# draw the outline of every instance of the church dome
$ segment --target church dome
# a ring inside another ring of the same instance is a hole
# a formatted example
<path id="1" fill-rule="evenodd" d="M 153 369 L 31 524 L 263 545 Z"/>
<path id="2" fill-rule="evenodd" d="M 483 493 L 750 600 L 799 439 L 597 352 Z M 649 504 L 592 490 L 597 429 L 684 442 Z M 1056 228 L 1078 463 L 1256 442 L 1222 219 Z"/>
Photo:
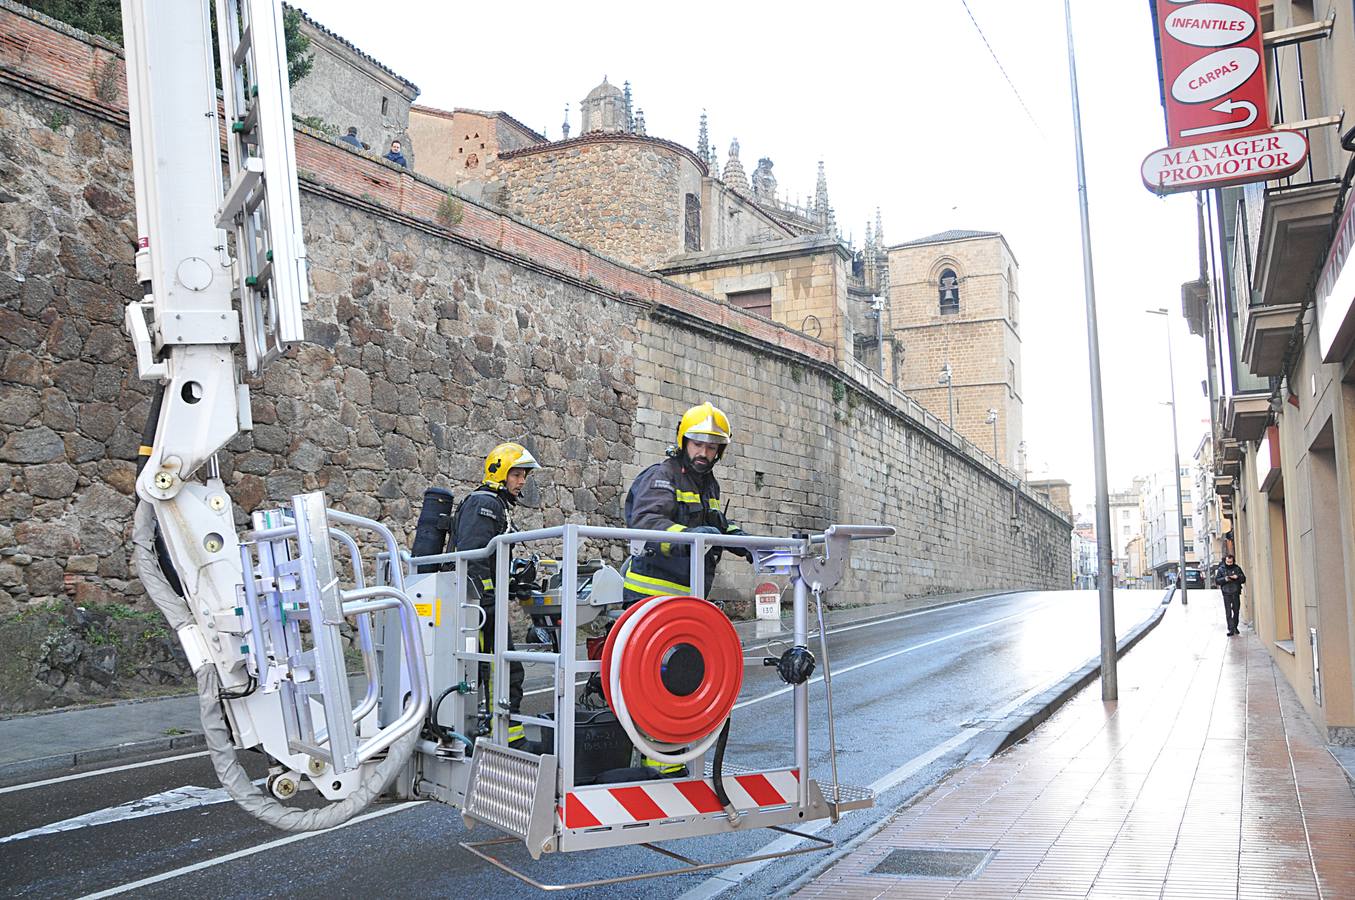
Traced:
<path id="1" fill-rule="evenodd" d="M 623 93 L 621 89 L 609 83 L 605 76 L 603 82 L 589 92 L 585 98 L 585 102 L 607 98 L 621 97 Z"/>

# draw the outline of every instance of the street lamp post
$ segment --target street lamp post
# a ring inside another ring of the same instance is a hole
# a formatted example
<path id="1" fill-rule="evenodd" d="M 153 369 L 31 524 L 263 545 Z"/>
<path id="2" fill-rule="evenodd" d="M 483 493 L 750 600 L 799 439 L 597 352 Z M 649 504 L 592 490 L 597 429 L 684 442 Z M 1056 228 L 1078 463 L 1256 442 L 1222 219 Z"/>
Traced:
<path id="1" fill-rule="evenodd" d="M 1176 398 L 1174 386 L 1174 364 L 1172 356 L 1172 350 L 1169 313 L 1165 307 L 1153 310 L 1145 310 L 1150 314 L 1163 316 L 1166 324 L 1169 371 L 1169 381 L 1171 396 L 1170 406 L 1172 414 L 1173 480 L 1175 485 L 1177 504 L 1178 546 L 1179 560 L 1177 583 L 1180 588 L 1182 605 L 1188 605 L 1188 596 L 1185 575 L 1186 566 L 1184 529 L 1185 515 L 1180 479 L 1179 443 L 1177 433 L 1177 417 Z"/>
<path id="2" fill-rule="evenodd" d="M 953 370 L 948 360 L 944 365 L 937 383 L 946 385 L 947 389 L 948 409 L 948 424 L 951 431 L 954 432 L 954 412 L 953 389 Z"/>
<path id="3" fill-rule="evenodd" d="M 1069 0 L 1064 0 L 1068 61 L 1083 258 L 1084 291 L 1088 340 L 1089 378 L 1092 426 L 1094 473 L 1096 492 L 1096 529 L 1101 538 L 1098 542 L 1098 572 L 1109 572 L 1111 538 L 1102 386 L 1087 187 L 1071 13 Z M 1118 700 L 1118 679 L 1113 589 L 1110 579 L 1102 577 L 1098 581 L 1101 657 L 1102 700 L 1108 702 Z"/>
<path id="4" fill-rule="evenodd" d="M 998 419 L 998 414 L 996 409 L 990 408 L 987 411 L 987 416 L 986 423 L 992 425 L 993 429 L 993 459 L 999 462 L 998 453 L 998 431 L 997 427 Z"/>

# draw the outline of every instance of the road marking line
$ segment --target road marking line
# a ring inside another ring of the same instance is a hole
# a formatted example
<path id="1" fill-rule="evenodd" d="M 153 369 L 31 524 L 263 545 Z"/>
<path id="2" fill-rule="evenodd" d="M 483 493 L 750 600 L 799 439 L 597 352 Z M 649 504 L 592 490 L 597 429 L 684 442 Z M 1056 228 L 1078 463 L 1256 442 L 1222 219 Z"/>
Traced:
<path id="1" fill-rule="evenodd" d="M 64 832 L 138 818 L 222 803 L 232 799 L 224 788 L 209 788 L 193 785 L 186 785 L 114 806 L 97 810 L 71 818 L 0 838 L 0 845 L 42 835 Z"/>
<path id="2" fill-rule="evenodd" d="M 877 796 L 897 786 L 946 754 L 956 749 L 984 730 L 979 728 L 966 728 L 949 739 L 881 777 L 869 786 Z M 679 896 L 675 900 L 709 900 L 722 894 L 777 860 L 767 859 L 734 866 L 719 875 L 713 876 Z M 790 851 L 803 842 L 803 838 L 796 835 L 786 835 L 772 841 L 755 851 L 753 855 Z M 809 835 L 816 834 L 833 824 L 831 818 L 823 818 L 796 829 L 800 834 Z M 832 785 L 820 784 L 821 789 L 827 798 Z"/>
<path id="3" fill-rule="evenodd" d="M 991 627 L 1006 621 L 1024 616 L 1043 609 L 1026 610 L 917 644 L 884 654 L 837 670 L 834 677 L 843 675 L 861 668 L 891 659 L 962 636 Z M 737 710 L 791 692 L 795 687 L 788 685 L 784 687 L 755 698 L 736 704 L 732 709 Z M 810 679 L 809 684 L 822 682 L 824 677 L 820 675 Z"/>
<path id="4" fill-rule="evenodd" d="M 78 900 L 94 900 L 118 895 L 222 864 L 251 856 L 268 850 L 317 837 L 370 820 L 420 806 L 429 801 L 411 801 L 363 814 L 333 828 L 317 831 L 295 834 L 208 860 L 199 862 L 150 877 L 83 896 Z"/>
<path id="5" fill-rule="evenodd" d="M 0 795 L 7 793 L 40 787 L 107 774 L 163 764 L 200 757 L 207 756 L 209 752 L 204 750 L 175 756 L 106 768 L 83 773 L 74 774 L 0 788 Z"/>

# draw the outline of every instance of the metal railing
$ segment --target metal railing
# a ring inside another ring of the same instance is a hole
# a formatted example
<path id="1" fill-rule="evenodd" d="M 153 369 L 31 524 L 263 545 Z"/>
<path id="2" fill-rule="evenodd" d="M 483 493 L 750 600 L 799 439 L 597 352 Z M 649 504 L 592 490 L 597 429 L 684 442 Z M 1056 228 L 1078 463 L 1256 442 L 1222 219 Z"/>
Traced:
<path id="1" fill-rule="evenodd" d="M 1310 148 L 1307 160 L 1299 171 L 1289 176 L 1267 182 L 1267 190 L 1277 190 L 1334 182 L 1340 179 L 1330 147 L 1314 146 L 1314 133 L 1326 137 L 1325 129 L 1339 129 L 1343 119 L 1343 111 L 1312 110 L 1309 100 L 1310 93 L 1319 92 L 1323 86 L 1316 80 L 1319 76 L 1306 70 L 1304 56 L 1305 46 L 1315 42 L 1329 39 L 1335 16 L 1334 8 L 1326 20 L 1271 32 L 1266 35 L 1264 44 L 1269 60 L 1268 96 L 1272 126 L 1286 130 L 1303 132 L 1309 139 Z M 1320 164 L 1314 160 L 1320 154 Z"/>

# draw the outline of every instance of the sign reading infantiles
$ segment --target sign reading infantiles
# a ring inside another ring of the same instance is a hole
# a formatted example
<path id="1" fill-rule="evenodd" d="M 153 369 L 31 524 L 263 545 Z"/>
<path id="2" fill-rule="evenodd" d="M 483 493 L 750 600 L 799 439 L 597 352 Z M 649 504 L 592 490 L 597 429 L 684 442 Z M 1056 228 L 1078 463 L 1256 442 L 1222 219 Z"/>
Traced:
<path id="1" fill-rule="evenodd" d="M 1154 0 L 1169 147 L 1149 155 L 1142 164 L 1143 181 L 1150 190 L 1160 194 L 1274 179 L 1293 173 L 1304 164 L 1308 150 L 1306 138 L 1298 133 L 1271 129 L 1267 99 L 1263 41 L 1257 0 Z"/>

